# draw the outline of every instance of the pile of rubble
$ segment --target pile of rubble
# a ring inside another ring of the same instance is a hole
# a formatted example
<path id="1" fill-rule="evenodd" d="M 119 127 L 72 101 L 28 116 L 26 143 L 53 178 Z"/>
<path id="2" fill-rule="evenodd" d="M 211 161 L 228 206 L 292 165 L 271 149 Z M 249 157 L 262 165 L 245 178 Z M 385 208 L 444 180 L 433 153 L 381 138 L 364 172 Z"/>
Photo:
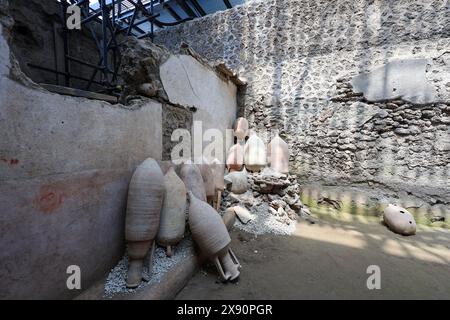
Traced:
<path id="1" fill-rule="evenodd" d="M 110 272 L 105 283 L 104 294 L 104 298 L 110 298 L 118 294 L 128 294 L 135 293 L 136 291 L 156 283 L 160 283 L 164 276 L 169 271 L 191 254 L 192 241 L 189 237 L 182 240 L 176 248 L 172 257 L 167 257 L 164 248 L 157 246 L 153 259 L 153 263 L 150 267 L 148 257 L 147 255 L 143 273 L 144 280 L 136 289 L 128 288 L 126 284 L 128 268 L 128 256 L 124 255 L 122 259 L 118 263 Z"/>
<path id="2" fill-rule="evenodd" d="M 247 176 L 249 188 L 247 192 L 240 194 L 225 191 L 223 195 L 221 210 L 224 211 L 228 208 L 238 206 L 247 209 L 236 212 L 237 220 L 236 227 L 255 234 L 271 233 L 278 234 L 292 234 L 295 229 L 295 224 L 298 218 L 302 217 L 312 221 L 308 208 L 300 201 L 300 186 L 295 175 L 281 174 L 274 171 L 269 168 L 265 168 L 261 172 L 255 173 L 248 172 Z"/>

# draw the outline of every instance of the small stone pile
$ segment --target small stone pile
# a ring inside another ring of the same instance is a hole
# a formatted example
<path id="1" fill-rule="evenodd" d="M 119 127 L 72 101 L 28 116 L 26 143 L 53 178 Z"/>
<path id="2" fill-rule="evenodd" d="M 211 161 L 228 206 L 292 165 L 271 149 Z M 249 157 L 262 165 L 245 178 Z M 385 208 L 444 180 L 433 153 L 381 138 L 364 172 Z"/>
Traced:
<path id="1" fill-rule="evenodd" d="M 247 175 L 249 186 L 249 190 L 242 194 L 236 194 L 225 191 L 223 198 L 221 210 L 223 211 L 230 207 L 239 205 L 248 209 L 251 216 L 249 223 L 245 223 L 238 218 L 240 229 L 257 234 L 269 233 L 282 234 L 291 234 L 295 229 L 295 223 L 299 217 L 309 217 L 309 210 L 302 203 L 300 199 L 300 186 L 295 175 L 282 174 L 275 172 L 268 168 L 264 168 L 261 172 L 255 173 L 248 172 Z"/>
<path id="2" fill-rule="evenodd" d="M 135 293 L 136 291 L 156 283 L 160 283 L 163 277 L 169 270 L 173 268 L 191 254 L 192 241 L 189 236 L 188 238 L 183 239 L 175 249 L 173 257 L 167 257 L 164 248 L 157 246 L 154 254 L 152 267 L 151 265 L 151 271 L 149 271 L 148 261 L 144 269 L 144 277 L 149 280 L 144 281 L 135 289 L 126 288 L 126 282 L 128 267 L 128 258 L 125 254 L 123 257 L 114 268 L 110 271 L 105 284 L 104 293 L 104 297 L 110 298 L 118 294 L 128 294 Z"/>

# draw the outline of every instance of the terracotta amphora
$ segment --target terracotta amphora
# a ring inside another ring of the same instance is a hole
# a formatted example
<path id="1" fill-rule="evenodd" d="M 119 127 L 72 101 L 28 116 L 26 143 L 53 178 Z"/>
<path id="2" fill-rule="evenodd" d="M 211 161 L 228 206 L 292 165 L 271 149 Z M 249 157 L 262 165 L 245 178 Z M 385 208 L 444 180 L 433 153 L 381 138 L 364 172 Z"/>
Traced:
<path id="1" fill-rule="evenodd" d="M 210 165 L 213 173 L 215 190 L 215 197 L 214 201 L 216 210 L 220 209 L 221 199 L 222 193 L 225 188 L 224 174 L 225 172 L 225 164 L 220 162 L 217 158 L 212 158 L 214 159 L 210 160 Z"/>
<path id="2" fill-rule="evenodd" d="M 227 157 L 226 163 L 227 167 L 230 172 L 235 171 L 239 171 L 242 169 L 244 161 L 244 148 L 239 144 L 234 144 L 229 150 Z"/>
<path id="3" fill-rule="evenodd" d="M 244 147 L 244 162 L 246 169 L 253 172 L 257 172 L 266 166 L 266 148 L 264 143 L 262 139 L 261 139 L 253 132 L 250 137 L 247 141 Z"/>
<path id="4" fill-rule="evenodd" d="M 203 180 L 207 202 L 211 204 L 214 200 L 215 195 L 216 193 L 214 181 L 214 176 L 213 171 L 210 164 L 206 158 L 204 157 L 203 157 L 196 162 L 196 163 L 200 171 Z"/>
<path id="5" fill-rule="evenodd" d="M 236 220 L 236 214 L 233 206 L 229 208 L 228 207 L 222 217 L 222 219 L 228 231 L 230 231 L 234 225 Z"/>
<path id="6" fill-rule="evenodd" d="M 190 202 L 189 207 L 189 224 L 193 239 L 199 247 L 202 253 L 210 259 L 215 264 L 220 276 L 223 281 L 232 281 L 238 278 L 240 273 L 240 265 L 236 257 L 230 247 L 231 240 L 224 222 L 221 217 L 212 207 L 196 198 L 192 192 L 188 192 Z"/>
<path id="7" fill-rule="evenodd" d="M 184 236 L 185 228 L 185 223 L 186 199 L 187 201 L 186 193 L 186 189 L 182 180 L 177 175 L 173 167 L 171 167 L 164 177 L 165 194 L 162 208 L 158 234 L 157 235 L 156 240 L 159 245 L 166 247 L 166 252 L 167 256 L 172 256 L 172 247 L 178 244 Z"/>
<path id="8" fill-rule="evenodd" d="M 138 166 L 133 175 L 130 182 L 128 193 L 125 227 L 125 237 L 127 244 L 127 252 L 129 259 L 129 266 L 127 278 L 127 287 L 134 288 L 138 286 L 142 280 L 142 276 L 144 257 L 152 246 L 158 230 L 160 220 L 160 216 L 164 195 L 164 178 L 162 172 L 157 163 L 154 159 L 148 158 L 143 163 Z"/>
<path id="9" fill-rule="evenodd" d="M 240 194 L 245 193 L 248 189 L 248 185 L 247 172 L 244 167 L 244 170 L 240 171 L 231 172 L 227 174 L 224 178 L 224 179 L 228 185 L 227 188 L 230 191 L 236 194 Z"/>
<path id="10" fill-rule="evenodd" d="M 408 235 L 414 235 L 416 232 L 416 223 L 414 218 L 412 214 L 405 209 L 397 205 L 389 204 L 384 210 L 383 219 L 385 223 L 389 228 L 391 230 L 396 233 L 407 236 Z"/>
<path id="11" fill-rule="evenodd" d="M 288 164 L 289 166 L 289 149 L 287 143 L 282 139 L 277 134 L 271 141 L 268 146 L 267 155 L 268 164 L 270 164 L 270 168 L 275 171 L 281 173 L 288 173 L 289 171 Z"/>
<path id="12" fill-rule="evenodd" d="M 214 182 L 215 189 L 218 190 L 223 191 L 225 187 L 224 179 L 225 169 L 225 164 L 220 162 L 217 158 L 213 158 L 210 162 L 210 165 L 213 172 Z"/>
<path id="13" fill-rule="evenodd" d="M 189 162 L 183 164 L 180 170 L 180 177 L 184 183 L 187 191 L 192 191 L 195 196 L 202 201 L 206 202 L 207 201 L 204 183 L 202 177 L 201 172 L 197 165 Z"/>
<path id="14" fill-rule="evenodd" d="M 247 120 L 245 118 L 241 117 L 235 120 L 234 133 L 235 137 L 240 140 L 244 140 L 248 135 L 249 128 L 249 124 Z"/>

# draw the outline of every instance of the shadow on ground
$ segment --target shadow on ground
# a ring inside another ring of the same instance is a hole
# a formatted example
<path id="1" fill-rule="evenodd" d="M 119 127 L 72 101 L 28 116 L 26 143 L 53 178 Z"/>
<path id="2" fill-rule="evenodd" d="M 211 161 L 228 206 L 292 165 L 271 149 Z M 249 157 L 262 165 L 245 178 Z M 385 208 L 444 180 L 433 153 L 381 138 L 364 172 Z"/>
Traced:
<path id="1" fill-rule="evenodd" d="M 264 235 L 259 237 L 237 230 L 232 231 L 232 246 L 242 265 L 242 270 L 239 282 L 235 284 L 223 284 L 217 281 L 217 274 L 212 266 L 207 265 L 198 273 L 178 295 L 176 299 L 450 299 L 450 230 L 419 226 L 417 236 L 405 237 L 394 234 L 381 224 L 377 218 L 340 215 L 334 217 L 322 218 L 316 225 L 300 221 L 293 236 Z M 381 290 L 368 290 L 366 284 L 369 275 L 366 271 L 369 265 L 378 265 L 381 269 Z"/>

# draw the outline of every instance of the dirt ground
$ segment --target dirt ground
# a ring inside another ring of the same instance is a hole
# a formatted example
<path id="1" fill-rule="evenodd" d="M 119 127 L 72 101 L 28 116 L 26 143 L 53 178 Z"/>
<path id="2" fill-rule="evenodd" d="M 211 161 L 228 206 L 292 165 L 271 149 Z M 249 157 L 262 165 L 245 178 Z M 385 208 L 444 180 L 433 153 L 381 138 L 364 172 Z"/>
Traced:
<path id="1" fill-rule="evenodd" d="M 223 284 L 218 281 L 217 274 L 213 266 L 207 265 L 198 273 L 178 295 L 176 299 L 450 299 L 450 230 L 419 226 L 417 235 L 409 237 L 400 236 L 391 232 L 375 218 L 340 214 L 339 218 L 332 217 L 322 218 L 315 225 L 303 221 L 298 223 L 295 234 L 290 236 L 263 235 L 258 237 L 235 229 L 231 232 L 232 238 L 232 246 L 242 266 L 239 282 Z M 381 289 L 368 290 L 366 283 L 369 276 L 366 268 L 371 265 L 380 266 L 381 276 Z"/>

